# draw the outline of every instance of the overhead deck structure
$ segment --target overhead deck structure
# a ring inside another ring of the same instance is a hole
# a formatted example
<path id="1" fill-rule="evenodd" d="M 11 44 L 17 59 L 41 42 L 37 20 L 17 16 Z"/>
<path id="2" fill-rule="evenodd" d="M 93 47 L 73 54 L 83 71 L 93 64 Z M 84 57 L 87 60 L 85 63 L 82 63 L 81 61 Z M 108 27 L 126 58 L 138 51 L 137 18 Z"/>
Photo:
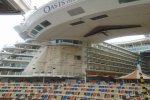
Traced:
<path id="1" fill-rule="evenodd" d="M 14 15 L 18 14 L 16 15 L 23 14 L 24 14 L 30 10 L 31 10 L 31 0 L 0 0 L 0 15 Z"/>
<path id="2" fill-rule="evenodd" d="M 89 0 L 53 0 L 45 5 L 39 9 L 34 13 L 22 24 L 18 26 L 16 26 L 16 29 L 24 39 L 31 38 L 35 38 L 39 40 L 44 41 L 52 39 L 75 39 L 85 41 L 104 41 L 104 40 L 120 36 L 134 35 L 141 34 L 148 34 L 150 30 L 149 28 L 150 26 L 149 22 L 150 12 L 149 14 L 150 8 L 149 9 L 150 4 L 150 0 L 115 0 L 111 1 L 107 0 L 93 0 L 95 1 Z M 92 35 L 88 37 L 84 37 L 86 34 L 94 30 L 97 26 L 103 29 L 98 32 L 94 33 L 96 35 Z M 133 26 L 132 28 L 125 28 L 125 24 L 127 26 L 132 25 L 129 27 Z M 114 29 L 112 28 L 116 26 L 117 25 L 119 26 Z M 119 28 L 122 27 L 122 29 Z M 125 1 L 127 2 L 122 2 Z"/>

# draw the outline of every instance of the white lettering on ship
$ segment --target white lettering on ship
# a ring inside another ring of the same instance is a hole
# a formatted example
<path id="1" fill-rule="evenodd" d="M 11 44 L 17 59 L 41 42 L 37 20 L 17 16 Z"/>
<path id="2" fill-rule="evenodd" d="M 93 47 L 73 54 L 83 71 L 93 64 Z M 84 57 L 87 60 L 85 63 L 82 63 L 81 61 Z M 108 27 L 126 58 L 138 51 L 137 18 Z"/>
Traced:
<path id="1" fill-rule="evenodd" d="M 59 1 L 51 3 L 51 4 L 44 7 L 44 12 L 46 13 L 51 12 L 57 9 L 65 6 L 75 2 L 79 0 L 59 0 Z"/>

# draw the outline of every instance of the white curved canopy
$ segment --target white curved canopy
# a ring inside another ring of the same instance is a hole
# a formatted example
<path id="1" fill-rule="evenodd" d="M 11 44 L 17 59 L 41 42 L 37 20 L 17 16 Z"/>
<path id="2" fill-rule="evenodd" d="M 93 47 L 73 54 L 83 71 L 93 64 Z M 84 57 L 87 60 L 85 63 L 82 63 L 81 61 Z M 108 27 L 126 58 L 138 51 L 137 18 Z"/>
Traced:
<path id="1" fill-rule="evenodd" d="M 150 18 L 150 1 L 148 0 L 141 0 L 132 2 L 124 3 L 119 4 L 118 0 L 56 0 L 52 2 L 50 2 L 42 7 L 30 16 L 23 24 L 16 27 L 16 28 L 21 36 L 25 39 L 30 38 L 38 39 L 39 40 L 44 41 L 52 39 L 72 39 L 86 41 L 102 41 L 116 37 L 134 35 L 148 34 L 150 31 L 150 22 L 149 24 Z M 138 25 L 142 27 L 140 27 L 121 29 L 112 29 L 100 31 L 95 34 L 88 37 L 84 37 L 84 35 L 88 33 L 97 27 L 106 26 L 112 26 L 114 25 Z M 47 26 L 45 26 L 41 23 L 47 23 Z"/>

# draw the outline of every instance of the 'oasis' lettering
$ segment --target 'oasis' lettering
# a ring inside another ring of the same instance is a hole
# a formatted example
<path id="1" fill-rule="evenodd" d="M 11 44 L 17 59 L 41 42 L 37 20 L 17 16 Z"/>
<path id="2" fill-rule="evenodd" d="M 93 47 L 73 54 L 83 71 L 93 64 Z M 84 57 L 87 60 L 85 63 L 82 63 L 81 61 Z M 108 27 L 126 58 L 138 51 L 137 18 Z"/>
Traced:
<path id="1" fill-rule="evenodd" d="M 52 11 L 56 9 L 64 6 L 72 3 L 78 1 L 76 0 L 59 0 L 58 2 L 54 2 L 49 5 L 44 7 L 44 12 L 47 13 Z"/>

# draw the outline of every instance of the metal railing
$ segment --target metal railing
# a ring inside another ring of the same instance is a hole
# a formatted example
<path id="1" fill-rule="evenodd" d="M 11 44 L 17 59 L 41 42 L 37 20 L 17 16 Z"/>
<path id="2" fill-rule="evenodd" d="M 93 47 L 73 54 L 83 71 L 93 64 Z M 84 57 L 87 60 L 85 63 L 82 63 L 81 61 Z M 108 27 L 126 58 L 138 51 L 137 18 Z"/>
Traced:
<path id="1" fill-rule="evenodd" d="M 139 46 L 127 48 L 128 49 L 135 52 L 138 52 L 150 50 L 150 45 L 146 45 L 142 46 Z"/>

